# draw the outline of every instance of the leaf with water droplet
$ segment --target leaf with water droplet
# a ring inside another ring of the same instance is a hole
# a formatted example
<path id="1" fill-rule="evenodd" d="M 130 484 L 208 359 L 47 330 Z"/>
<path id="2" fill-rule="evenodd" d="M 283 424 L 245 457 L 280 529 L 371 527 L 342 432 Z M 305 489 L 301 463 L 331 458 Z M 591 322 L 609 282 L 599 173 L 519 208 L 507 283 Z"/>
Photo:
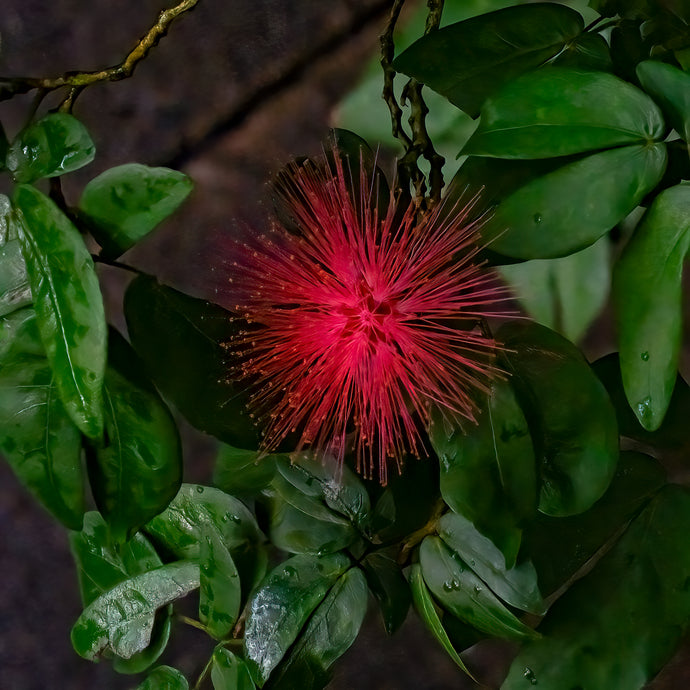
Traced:
<path id="1" fill-rule="evenodd" d="M 256 686 L 252 680 L 247 667 L 243 660 L 225 648 L 219 647 L 214 652 L 212 659 L 211 674 L 211 678 L 214 690 L 254 690 Z"/>
<path id="2" fill-rule="evenodd" d="M 7 197 L 0 195 L 0 317 L 4 316 L 31 304 L 33 300 L 26 267 L 17 235 L 16 222 Z"/>

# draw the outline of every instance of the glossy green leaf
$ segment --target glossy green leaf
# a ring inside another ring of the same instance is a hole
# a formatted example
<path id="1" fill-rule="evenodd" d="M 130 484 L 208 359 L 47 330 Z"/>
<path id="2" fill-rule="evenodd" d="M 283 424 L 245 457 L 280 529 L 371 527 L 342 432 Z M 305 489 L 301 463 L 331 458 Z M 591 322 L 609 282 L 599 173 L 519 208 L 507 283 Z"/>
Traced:
<path id="1" fill-rule="evenodd" d="M 439 536 L 501 599 L 515 608 L 537 614 L 543 614 L 545 610 L 544 602 L 540 593 L 535 569 L 531 561 L 524 561 L 509 568 L 501 551 L 486 537 L 481 534 L 470 521 L 458 514 L 450 512 L 444 515 L 439 522 Z"/>
<path id="2" fill-rule="evenodd" d="M 608 73 L 550 67 L 524 75 L 512 82 L 483 104 L 479 126 L 464 148 L 462 153 L 503 158 L 543 158 L 563 156 L 622 145 L 648 142 L 664 137 L 665 126 L 661 111 L 651 98 L 632 85 Z"/>
<path id="3" fill-rule="evenodd" d="M 79 431 L 67 414 L 59 398 L 53 373 L 44 354 L 44 350 L 39 337 L 35 313 L 32 308 L 25 308 L 0 318 L 0 449 L 19 479 L 54 516 L 71 529 L 80 529 L 84 510 L 84 495 L 81 461 L 81 437 Z"/>
<path id="4" fill-rule="evenodd" d="M 109 525 L 114 538 L 119 541 L 124 541 L 167 506 L 179 489 L 182 477 L 182 458 L 179 434 L 170 412 L 142 370 L 140 361 L 129 345 L 116 331 L 112 330 L 109 345 L 109 364 L 105 379 L 106 444 L 90 448 L 88 466 L 91 485 L 96 503 Z"/>
<path id="5" fill-rule="evenodd" d="M 94 237 L 103 249 L 103 253 L 110 258 L 116 258 L 138 242 L 175 211 L 191 192 L 193 185 L 190 179 L 183 173 L 163 167 L 152 167 L 134 163 L 130 163 L 109 169 L 92 180 L 85 186 L 79 204 L 79 209 L 84 215 Z"/>
<path id="6" fill-rule="evenodd" d="M 511 382 L 530 425 L 540 467 L 541 485 L 539 508 L 544 513 L 559 516 L 571 515 L 587 510 L 606 490 L 615 471 L 618 455 L 618 433 L 615 413 L 605 389 L 575 346 L 558 334 L 534 323 L 514 322 L 503 325 L 497 335 L 498 340 L 503 343 Z"/>
<path id="7" fill-rule="evenodd" d="M 592 245 L 571 255 L 556 259 L 528 261 L 500 267 L 500 274 L 529 316 L 541 324 L 564 335 L 573 342 L 578 342 L 583 338 L 591 324 L 601 312 L 608 300 L 611 278 L 610 240 L 605 235 Z"/>
<path id="8" fill-rule="evenodd" d="M 206 627 L 211 636 L 219 640 L 228 638 L 240 612 L 241 598 L 241 587 L 239 573 L 230 553 L 221 540 L 218 529 L 205 529 L 199 545 L 200 583 L 199 619 Z"/>
<path id="9" fill-rule="evenodd" d="M 91 256 L 79 232 L 51 200 L 33 187 L 21 185 L 15 189 L 14 204 L 18 210 L 17 227 L 35 306 L 39 331 L 54 373 L 57 389 L 69 415 L 87 437 L 99 438 L 103 431 L 103 398 L 102 393 L 106 354 L 106 323 L 101 292 Z"/>
<path id="10" fill-rule="evenodd" d="M 126 659 L 146 648 L 150 641 L 156 610 L 184 596 L 199 587 L 199 566 L 191 562 L 182 561 L 169 564 L 122 582 L 95 600 L 86 608 L 72 628 L 71 637 L 74 648 L 80 656 L 92 660 L 107 650 Z"/>
<path id="11" fill-rule="evenodd" d="M 159 609 L 156 614 L 149 644 L 146 648 L 127 659 L 119 657 L 113 657 L 112 666 L 117 673 L 128 675 L 138 674 L 147 670 L 158 660 L 165 650 L 169 642 L 173 620 L 173 605 L 168 605 L 167 607 Z"/>
<path id="12" fill-rule="evenodd" d="M 253 449 L 258 448 L 258 435 L 246 408 L 248 397 L 246 385 L 230 383 L 226 352 L 222 343 L 229 343 L 237 332 L 230 313 L 218 306 L 186 295 L 156 282 L 153 277 L 139 276 L 130 285 L 125 296 L 124 308 L 131 342 L 145 363 L 149 374 L 162 392 L 174 404 L 193 426 L 237 447 Z"/>
<path id="13" fill-rule="evenodd" d="M 218 648 L 214 651 L 211 669 L 211 678 L 214 690 L 254 690 L 256 686 L 252 680 L 246 665 L 244 661 L 228 650 L 223 648 Z"/>
<path id="14" fill-rule="evenodd" d="M 417 79 L 444 96 L 467 113 L 475 117 L 486 97 L 521 74 L 538 67 L 557 54 L 583 31 L 583 19 L 577 12 L 558 4 L 538 3 L 530 6 L 506 8 L 445 27 L 423 37 L 397 57 L 394 63 L 395 69 Z"/>
<path id="15" fill-rule="evenodd" d="M 671 65 L 658 61 L 646 60 L 637 66 L 636 73 L 643 87 L 658 102 L 670 124 L 686 142 L 690 142 L 690 74 L 683 71 Z"/>
<path id="16" fill-rule="evenodd" d="M 571 163 L 527 183 L 502 201 L 482 229 L 482 235 L 492 251 L 508 256 L 525 259 L 554 258 L 573 253 L 593 243 L 631 212 L 656 185 L 663 175 L 667 161 L 666 146 L 662 143 L 644 146 L 638 145 L 615 148 L 591 155 Z"/>
<path id="17" fill-rule="evenodd" d="M 268 486 L 276 471 L 276 459 L 282 456 L 268 455 L 258 451 L 240 449 L 226 444 L 221 444 L 215 462 L 213 476 L 213 483 L 222 490 L 233 495 L 240 494 L 256 494 Z"/>
<path id="18" fill-rule="evenodd" d="M 458 667 L 469 676 L 474 679 L 472 675 L 453 646 L 437 612 L 432 598 L 423 579 L 421 567 L 417 564 L 413 564 L 410 570 L 410 587 L 415 607 L 426 626 L 431 632 Z"/>
<path id="19" fill-rule="evenodd" d="M 246 660 L 253 680 L 261 688 L 295 640 L 309 617 L 336 581 L 347 569 L 350 564 L 349 557 L 339 553 L 320 557 L 301 555 L 294 556 L 273 569 L 254 593 L 248 605 L 248 612 L 245 626 L 244 647 Z"/>
<path id="20" fill-rule="evenodd" d="M 367 610 L 368 594 L 365 577 L 359 569 L 351 568 L 340 577 L 321 604 L 316 609 L 285 660 L 277 669 L 271 680 L 271 690 L 290 690 L 298 687 L 302 690 L 321 690 L 327 683 L 330 678 L 329 668 L 355 641 Z"/>
<path id="21" fill-rule="evenodd" d="M 608 72 L 613 70 L 613 65 L 608 44 L 601 34 L 586 32 L 579 35 L 565 46 L 564 50 L 551 60 L 549 64 L 562 67 Z"/>
<path id="22" fill-rule="evenodd" d="M 580 568 L 612 539 L 650 500 L 666 482 L 665 472 L 658 462 L 640 453 L 627 451 L 621 453 L 619 466 L 608 490 L 588 511 L 575 516 L 554 518 L 541 514 L 525 531 L 523 553 L 531 559 L 537 571 L 541 589 L 546 594 L 552 594 L 578 572 Z"/>
<path id="23" fill-rule="evenodd" d="M 673 392 L 679 360 L 682 334 L 682 271 L 684 260 L 690 248 L 690 184 L 681 184 L 666 190 L 659 194 L 648 209 L 614 269 L 613 292 L 623 383 L 629 403 L 644 428 L 651 431 L 658 428 L 662 422 Z"/>
<path id="24" fill-rule="evenodd" d="M 542 624 L 543 637 L 524 646 L 512 666 L 502 690 L 525 689 L 525 669 L 530 669 L 530 677 L 546 690 L 580 687 L 589 690 L 609 690 L 614 687 L 635 690 L 643 687 L 673 654 L 690 619 L 690 557 L 687 547 L 687 535 L 690 528 L 690 495 L 685 488 L 670 486 L 660 492 L 609 553 L 602 558 L 593 571 L 575 585 L 553 607 Z"/>
<path id="25" fill-rule="evenodd" d="M 11 203 L 8 197 L 0 194 L 0 317 L 31 304 L 33 301 L 25 262 L 21 250 L 21 246 L 18 239 L 18 229 L 16 219 L 11 207 Z"/>
<path id="26" fill-rule="evenodd" d="M 375 551 L 364 558 L 361 563 L 370 590 L 379 603 L 385 629 L 388 635 L 393 635 L 406 619 L 411 599 L 409 584 L 403 575 L 400 567 L 392 557 L 381 551 Z"/>
<path id="27" fill-rule="evenodd" d="M 95 147 L 85 126 L 71 115 L 64 113 L 52 113 L 23 129 L 10 146 L 7 154 L 6 165 L 16 181 L 22 183 L 31 182 L 40 178 L 58 176 L 79 169 L 92 161 L 95 155 Z"/>
<path id="28" fill-rule="evenodd" d="M 491 395 L 486 399 L 477 424 L 460 427 L 452 424 L 437 410 L 433 414 L 430 430 L 430 441 L 440 460 L 441 493 L 445 501 L 454 511 L 463 515 L 473 523 L 498 546 L 510 568 L 515 564 L 520 544 L 522 523 L 531 518 L 536 511 L 537 499 L 536 461 L 528 424 L 517 402 L 510 386 L 505 382 L 497 381 L 492 384 Z"/>
<path id="29" fill-rule="evenodd" d="M 159 666 L 151 672 L 143 682 L 138 686 L 136 690 L 189 690 L 188 682 L 181 672 L 169 666 Z"/>
<path id="30" fill-rule="evenodd" d="M 441 606 L 462 620 L 480 630 L 501 638 L 523 640 L 538 636 L 533 630 L 522 623 L 493 595 L 486 585 L 454 552 L 449 549 L 439 537 L 429 536 L 422 542 L 419 553 L 422 574 L 429 589 Z"/>

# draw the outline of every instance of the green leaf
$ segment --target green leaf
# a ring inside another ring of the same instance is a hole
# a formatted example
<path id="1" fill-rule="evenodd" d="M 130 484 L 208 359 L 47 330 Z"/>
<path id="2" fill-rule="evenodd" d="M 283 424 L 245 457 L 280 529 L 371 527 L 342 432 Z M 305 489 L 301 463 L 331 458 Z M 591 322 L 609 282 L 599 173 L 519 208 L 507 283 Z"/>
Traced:
<path id="1" fill-rule="evenodd" d="M 53 373 L 46 359 L 39 337 L 34 309 L 25 308 L 0 318 L 0 448 L 18 478 L 57 519 L 71 529 L 80 529 L 84 511 L 83 480 L 81 464 L 81 437 L 79 431 L 68 416 L 59 398 Z"/>
<path id="2" fill-rule="evenodd" d="M 637 66 L 636 73 L 643 87 L 658 102 L 670 124 L 685 141 L 690 143 L 690 74 L 668 64 L 656 61 L 646 60 Z"/>
<path id="3" fill-rule="evenodd" d="M 526 560 L 508 569 L 504 556 L 491 540 L 482 535 L 466 518 L 454 513 L 447 513 L 440 519 L 438 533 L 441 538 L 491 589 L 501 599 L 515 608 L 540 615 L 544 613 L 545 608 L 537 581 L 537 574 L 532 563 Z"/>
<path id="4" fill-rule="evenodd" d="M 160 657 L 165 650 L 169 641 L 173 622 L 173 605 L 169 605 L 159 610 L 156 614 L 150 642 L 148 646 L 128 659 L 115 656 L 112 661 L 113 668 L 117 673 L 129 675 L 142 673 L 152 666 Z"/>
<path id="5" fill-rule="evenodd" d="M 549 64 L 563 67 L 606 72 L 613 71 L 613 65 L 609 47 L 605 39 L 598 33 L 585 32 L 579 35 L 565 46 L 564 50 L 551 60 Z"/>
<path id="6" fill-rule="evenodd" d="M 419 553 L 422 575 L 431 592 L 443 608 L 480 630 L 501 638 L 523 640 L 538 636 L 533 630 L 522 623 L 495 597 L 480 578 L 452 551 L 443 542 L 439 537 L 429 536 L 422 542 Z"/>
<path id="7" fill-rule="evenodd" d="M 143 682 L 138 686 L 136 690 L 189 690 L 189 686 L 187 681 L 183 675 L 177 670 L 168 666 L 159 666 L 151 672 Z"/>
<path id="8" fill-rule="evenodd" d="M 426 626 L 432 633 L 457 666 L 471 678 L 475 680 L 470 672 L 453 646 L 437 612 L 432 598 L 423 579 L 421 567 L 417 564 L 413 564 L 410 570 L 410 586 L 415 607 Z"/>
<path id="9" fill-rule="evenodd" d="M 379 604 L 386 633 L 391 636 L 397 631 L 406 619 L 410 603 L 410 588 L 399 566 L 393 558 L 381 551 L 375 551 L 364 558 L 361 563 L 369 588 Z"/>
<path id="10" fill-rule="evenodd" d="M 228 650 L 223 648 L 218 648 L 214 651 L 211 669 L 211 678 L 214 690 L 254 690 L 256 686 L 252 680 L 246 665 L 244 661 Z"/>
<path id="11" fill-rule="evenodd" d="M 92 660 L 107 650 L 127 659 L 149 646 L 156 610 L 184 596 L 199 586 L 199 567 L 196 563 L 181 561 L 160 567 L 122 582 L 95 600 L 86 608 L 72 628 L 71 636 L 74 649 L 82 657 Z"/>
<path id="12" fill-rule="evenodd" d="M 18 229 L 9 198 L 0 194 L 0 317 L 29 305 L 33 301 L 24 259 L 21 250 L 21 246 L 18 240 Z"/>
<path id="13" fill-rule="evenodd" d="M 442 495 L 446 503 L 456 512 L 465 516 L 501 550 L 509 567 L 515 564 L 520 544 L 522 523 L 530 519 L 536 511 L 537 499 L 536 461 L 528 424 L 517 402 L 510 386 L 505 382 L 497 381 L 492 384 L 490 396 L 485 400 L 476 425 L 466 425 L 462 428 L 451 424 L 438 410 L 434 411 L 429 432 L 431 443 L 440 460 L 440 482 Z"/>
<path id="14" fill-rule="evenodd" d="M 662 143 L 651 145 L 625 146 L 600 152 L 567 164 L 554 171 L 527 183 L 502 201 L 482 229 L 482 235 L 492 251 L 508 256 L 525 259 L 554 258 L 573 253 L 593 243 L 630 213 L 656 185 L 663 175 L 667 161 L 666 146 Z"/>
<path id="15" fill-rule="evenodd" d="M 525 687 L 525 669 L 529 669 L 531 677 L 545 690 L 580 687 L 589 690 L 609 690 L 613 688 L 639 689 L 654 676 L 674 652 L 690 617 L 690 589 L 688 585 L 690 558 L 687 547 L 687 535 L 690 528 L 690 496 L 685 488 L 671 486 L 661 491 L 615 546 L 591 572 L 555 603 L 542 624 L 543 638 L 525 645 L 513 664 L 502 690 L 517 690 Z"/>
<path id="16" fill-rule="evenodd" d="M 646 94 L 630 84 L 608 73 L 549 67 L 525 75 L 510 83 L 495 96 L 488 99 L 482 107 L 480 124 L 461 153 L 504 158 L 545 158 L 562 156 L 628 144 L 643 143 L 665 137 L 665 125 L 659 108 Z"/>
<path id="17" fill-rule="evenodd" d="M 244 641 L 245 656 L 252 678 L 258 686 L 262 687 L 273 670 L 293 643 L 309 617 L 336 581 L 350 565 L 349 558 L 341 553 L 320 557 L 301 555 L 294 556 L 273 569 L 255 592 L 248 605 Z"/>
<path id="18" fill-rule="evenodd" d="M 534 260 L 500 267 L 500 273 L 528 315 L 539 323 L 560 333 L 573 342 L 579 342 L 607 303 L 610 287 L 610 241 L 605 235 L 592 245 L 578 252 L 558 259 Z"/>
<path id="19" fill-rule="evenodd" d="M 562 51 L 564 47 L 581 33 L 584 25 L 581 15 L 569 8 L 556 4 L 539 3 L 528 7 L 511 7 L 460 22 L 430 33 L 419 40 L 397 57 L 394 63 L 395 69 L 417 79 L 444 96 L 454 104 L 475 118 L 481 105 L 487 97 L 522 73 L 536 68 Z"/>
<path id="20" fill-rule="evenodd" d="M 366 613 L 368 592 L 365 578 L 360 569 L 350 568 L 336 582 L 322 603 L 316 609 L 284 662 L 279 666 L 271 680 L 271 690 L 290 690 L 298 687 L 302 690 L 321 690 L 327 683 L 330 678 L 329 668 L 352 645 L 356 638 Z"/>
<path id="21" fill-rule="evenodd" d="M 84 215 L 94 237 L 103 249 L 103 254 L 111 259 L 116 258 L 133 246 L 176 210 L 191 192 L 194 183 L 183 173 L 163 167 L 154 167 L 133 163 L 112 168 L 94 178 L 85 186 L 79 204 L 79 209 Z"/>
<path id="22" fill-rule="evenodd" d="M 532 436 L 540 463 L 541 485 L 539 508 L 542 512 L 557 516 L 572 515 L 586 510 L 604 494 L 615 471 L 618 455 L 618 435 L 615 412 L 605 390 L 577 348 L 553 331 L 533 323 L 514 322 L 503 325 L 496 337 L 504 346 L 511 381 L 532 430 Z"/>
<path id="23" fill-rule="evenodd" d="M 661 192 L 648 209 L 614 269 L 613 282 L 613 297 L 618 336 L 623 383 L 629 403 L 643 427 L 651 431 L 657 429 L 662 422 L 672 395 L 679 359 L 682 335 L 682 271 L 684 260 L 690 248 L 690 184 L 681 184 Z"/>
<path id="24" fill-rule="evenodd" d="M 32 182 L 41 178 L 58 176 L 78 169 L 93 161 L 95 154 L 95 146 L 85 126 L 71 115 L 64 113 L 52 113 L 23 129 L 9 147 L 6 160 L 7 168 L 12 174 L 15 181 L 21 183 Z"/>
<path id="25" fill-rule="evenodd" d="M 231 341 L 237 333 L 231 314 L 220 307 L 203 300 L 194 298 L 157 283 L 153 277 L 139 275 L 130 285 L 125 295 L 124 308 L 131 342 L 144 361 L 149 374 L 162 392 L 179 410 L 193 426 L 230 444 L 242 448 L 256 449 L 259 443 L 258 434 L 246 409 L 248 398 L 245 385 L 237 386 L 228 380 L 230 374 L 227 362 L 227 354 L 222 345 Z"/>
<path id="26" fill-rule="evenodd" d="M 258 451 L 240 449 L 226 444 L 221 444 L 215 462 L 213 476 L 213 483 L 225 492 L 232 494 L 256 494 L 268 486 L 276 471 L 276 459 L 284 456 L 268 455 Z"/>
<path id="27" fill-rule="evenodd" d="M 221 540 L 219 530 L 211 528 L 204 530 L 204 535 L 200 542 L 199 561 L 201 569 L 200 584 L 199 618 L 213 638 L 220 640 L 228 637 L 239 615 L 241 602 L 241 589 L 239 573 L 230 553 Z"/>
<path id="28" fill-rule="evenodd" d="M 98 438 L 103 434 L 103 407 L 102 392 L 106 355 L 106 328 L 103 302 L 93 262 L 80 234 L 68 219 L 50 199 L 29 185 L 20 185 L 15 190 L 14 203 L 17 210 L 17 228 L 36 310 L 38 327 L 55 379 L 57 389 L 68 413 L 74 422 L 87 437 Z"/>
<path id="29" fill-rule="evenodd" d="M 141 369 L 141 364 L 128 343 L 113 328 L 109 344 L 109 366 L 105 376 L 106 444 L 92 447 L 88 455 L 88 470 L 94 497 L 116 540 L 124 541 L 167 506 L 179 489 L 182 476 L 182 458 L 179 434 L 171 414 Z"/>

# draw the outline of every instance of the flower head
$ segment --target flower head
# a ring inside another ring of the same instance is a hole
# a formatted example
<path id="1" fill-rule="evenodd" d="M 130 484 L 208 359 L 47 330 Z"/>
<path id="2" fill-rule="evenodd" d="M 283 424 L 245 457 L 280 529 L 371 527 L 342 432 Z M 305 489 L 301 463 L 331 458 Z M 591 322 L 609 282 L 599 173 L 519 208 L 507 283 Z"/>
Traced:
<path id="1" fill-rule="evenodd" d="M 493 276 L 476 263 L 478 224 L 466 221 L 470 209 L 435 210 L 419 223 L 414 205 L 400 212 L 391 199 L 381 215 L 376 207 L 373 177 L 362 171 L 356 184 L 335 150 L 330 164 L 292 164 L 279 179 L 277 193 L 300 232 L 292 233 L 278 226 L 242 260 L 242 277 L 234 283 L 244 286 L 236 308 L 254 325 L 240 339 L 246 353 L 243 371 L 257 382 L 252 405 L 266 417 L 265 447 L 272 450 L 291 432 L 298 432 L 300 448 L 309 445 L 333 453 L 342 461 L 347 448 L 355 449 L 359 469 L 371 476 L 376 468 L 384 484 L 391 459 L 399 466 L 406 452 L 418 454 L 424 447 L 419 425 L 427 425 L 432 403 L 451 415 L 474 420 L 474 394 L 485 389 L 494 369 L 495 342 L 476 327 L 478 322 L 503 295 Z"/>

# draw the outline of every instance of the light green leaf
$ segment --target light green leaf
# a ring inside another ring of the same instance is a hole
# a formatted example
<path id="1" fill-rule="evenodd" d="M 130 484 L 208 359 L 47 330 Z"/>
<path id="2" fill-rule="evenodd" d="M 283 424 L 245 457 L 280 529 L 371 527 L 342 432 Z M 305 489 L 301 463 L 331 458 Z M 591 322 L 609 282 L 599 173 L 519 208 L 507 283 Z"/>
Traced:
<path id="1" fill-rule="evenodd" d="M 222 490 L 233 495 L 246 493 L 255 494 L 267 487 L 276 472 L 276 459 L 287 456 L 267 455 L 259 451 L 241 449 L 225 444 L 221 444 L 215 461 L 213 477 L 213 483 Z"/>
<path id="2" fill-rule="evenodd" d="M 223 648 L 218 648 L 214 651 L 211 669 L 211 678 L 214 690 L 254 690 L 256 686 L 252 680 L 246 665 L 244 661 L 228 650 Z"/>
<path id="3" fill-rule="evenodd" d="M 189 686 L 187 681 L 183 675 L 177 670 L 168 666 L 159 666 L 151 672 L 143 682 L 138 686 L 136 690 L 189 690 Z"/>

